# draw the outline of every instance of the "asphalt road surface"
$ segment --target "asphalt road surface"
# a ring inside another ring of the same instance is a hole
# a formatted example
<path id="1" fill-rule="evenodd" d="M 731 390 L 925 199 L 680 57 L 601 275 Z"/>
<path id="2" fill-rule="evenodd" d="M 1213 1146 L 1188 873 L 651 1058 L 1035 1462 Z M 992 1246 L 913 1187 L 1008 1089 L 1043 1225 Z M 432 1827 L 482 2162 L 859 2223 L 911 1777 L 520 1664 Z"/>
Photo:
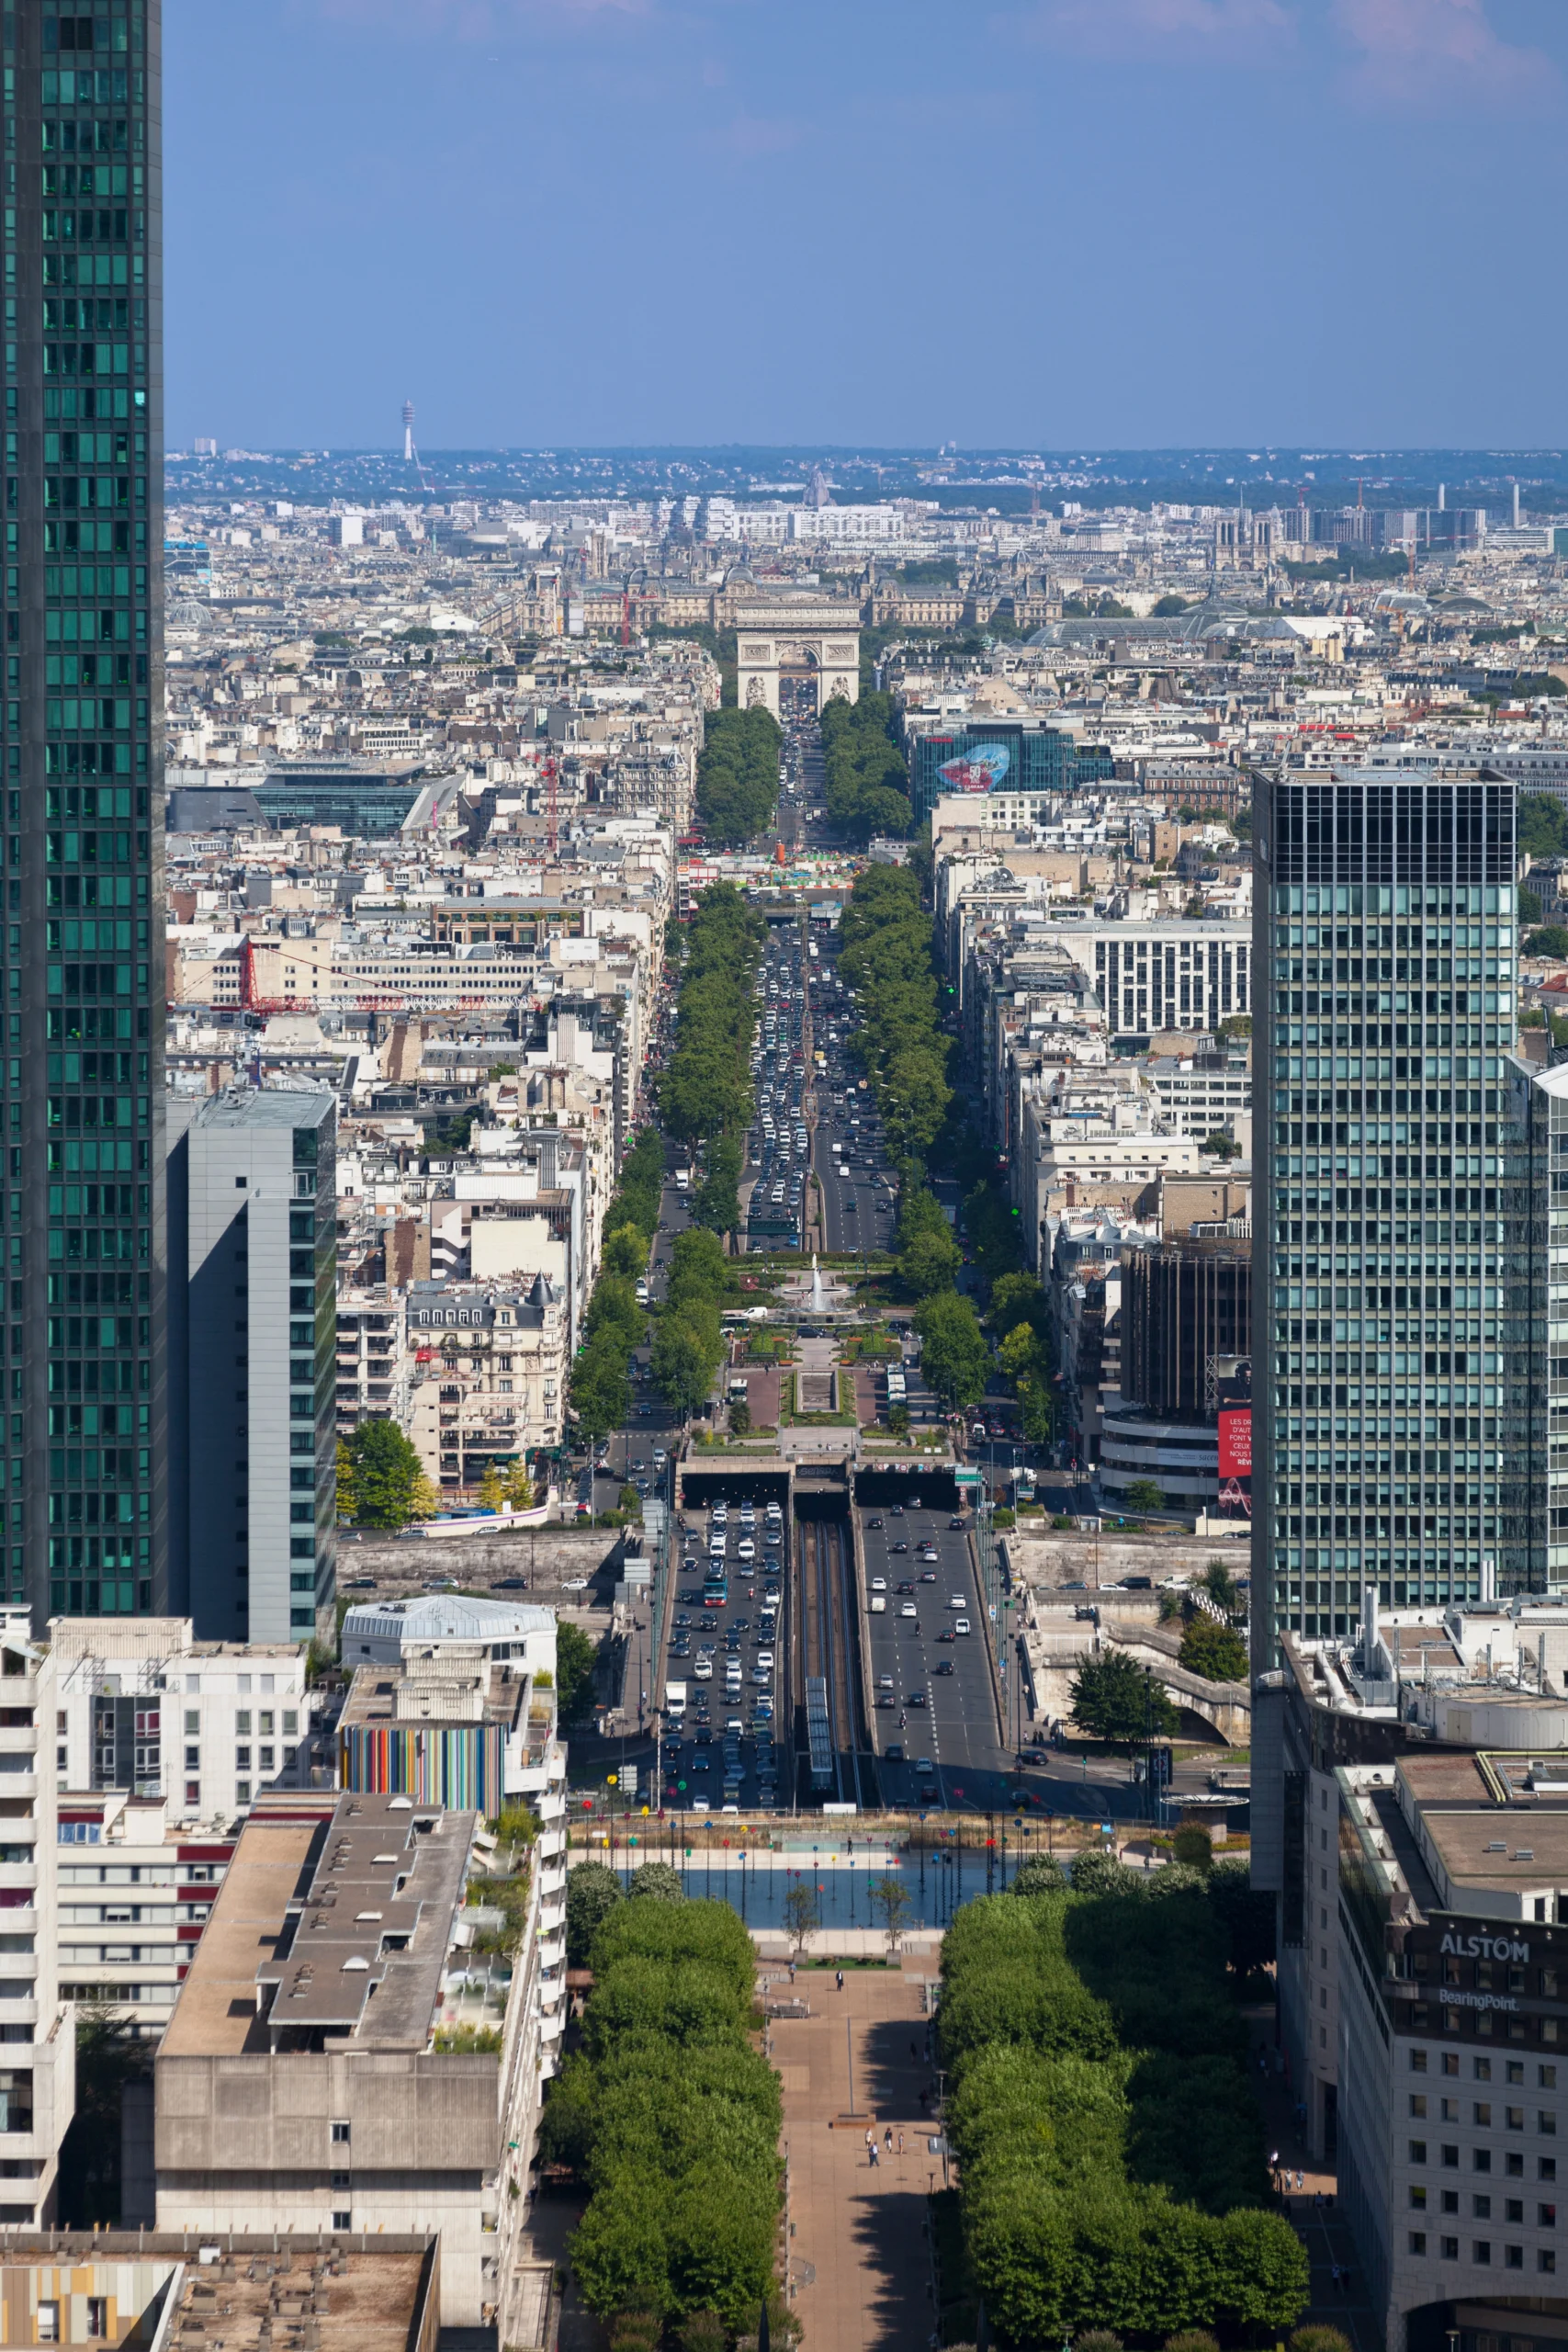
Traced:
<path id="1" fill-rule="evenodd" d="M 770 935 L 758 968 L 757 1036 L 750 1062 L 756 1102 L 754 1120 L 748 1135 L 745 1176 L 751 1188 L 746 1204 L 748 1233 L 752 1248 L 798 1245 L 810 1148 L 806 1119 L 807 1040 L 806 956 L 797 926 L 790 925 Z"/>
<path id="2" fill-rule="evenodd" d="M 829 1253 L 891 1248 L 897 1186 L 875 1102 L 846 1050 L 857 1022 L 853 1003 L 838 970 L 836 944 L 823 943 L 810 981 L 812 1045 L 827 1057 L 816 1079 L 812 1164 L 822 1189 L 825 1246 Z"/>
<path id="3" fill-rule="evenodd" d="M 671 1681 L 686 1685 L 686 1721 L 663 1741 L 660 1800 L 666 1809 L 720 1811 L 727 1803 L 742 1811 L 789 1806 L 793 1792 L 792 1730 L 784 1701 L 784 1624 L 780 1605 L 787 1582 L 792 1531 L 782 1517 L 770 1520 L 761 1504 L 749 1520 L 733 1502 L 724 1516 L 686 1509 L 664 1651 L 651 1700 L 660 1705 Z M 728 1572 L 722 1604 L 707 1577 L 718 1557 Z M 712 1544 L 721 1533 L 726 1550 L 716 1556 Z"/>
<path id="4" fill-rule="evenodd" d="M 886 1611 L 863 1616 L 874 1695 L 873 1724 L 884 1797 L 896 1804 L 915 1804 L 931 1788 L 940 1804 L 977 1804 L 982 1811 L 997 1804 L 1003 1784 L 1017 1781 L 1011 1756 L 999 1746 L 984 1608 L 966 1533 L 971 1514 L 892 1506 L 880 1510 L 856 1510 L 867 1597 L 886 1597 Z M 916 1769 L 923 1758 L 933 1768 L 929 1780 Z M 949 1526 L 953 1515 L 964 1518 L 964 1530 Z M 919 1556 L 927 1548 L 936 1552 L 934 1564 Z M 902 1748 L 902 1758 L 888 1758 L 889 1747 Z M 886 1584 L 885 1595 L 874 1594 L 878 1577 Z"/>

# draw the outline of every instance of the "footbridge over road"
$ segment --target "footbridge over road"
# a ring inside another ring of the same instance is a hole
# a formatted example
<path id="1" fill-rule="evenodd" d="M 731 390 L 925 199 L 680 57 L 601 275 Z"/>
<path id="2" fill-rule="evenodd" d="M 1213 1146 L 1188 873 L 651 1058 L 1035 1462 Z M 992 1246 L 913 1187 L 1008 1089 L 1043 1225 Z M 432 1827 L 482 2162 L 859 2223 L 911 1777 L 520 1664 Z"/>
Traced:
<path id="1" fill-rule="evenodd" d="M 1081 1657 L 1111 1646 L 1126 1652 L 1161 1685 L 1180 1717 L 1179 1736 L 1247 1747 L 1251 1736 L 1251 1692 L 1247 1683 L 1215 1682 L 1195 1674 L 1179 1663 L 1179 1637 L 1167 1627 L 1130 1615 L 1114 1614 L 1102 1605 L 1035 1605 L 1024 1635 L 1037 1721 L 1071 1719 L 1071 1686 Z"/>

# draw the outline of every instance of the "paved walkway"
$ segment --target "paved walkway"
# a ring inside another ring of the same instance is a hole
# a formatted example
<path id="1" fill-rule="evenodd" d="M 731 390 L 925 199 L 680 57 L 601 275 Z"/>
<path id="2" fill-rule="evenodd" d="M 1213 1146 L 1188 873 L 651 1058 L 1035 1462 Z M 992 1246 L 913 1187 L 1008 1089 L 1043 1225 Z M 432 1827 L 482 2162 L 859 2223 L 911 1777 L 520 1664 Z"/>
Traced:
<path id="1" fill-rule="evenodd" d="M 528 2222 L 519 2239 L 519 2256 L 525 2261 L 553 2264 L 559 2270 L 569 2270 L 568 2241 L 580 2222 L 587 2201 L 584 2194 L 573 2192 L 539 2196 L 531 2206 Z M 551 2352 L 606 2352 L 608 2335 L 601 2322 L 582 2306 L 574 2279 L 567 2288 L 563 2304 L 558 2308 L 558 2339 Z"/>
<path id="2" fill-rule="evenodd" d="M 729 1380 L 744 1376 L 747 1388 L 747 1397 L 753 1428 L 776 1428 L 779 1419 L 781 1375 L 777 1368 L 770 1366 L 743 1366 L 730 1372 Z"/>
<path id="3" fill-rule="evenodd" d="M 809 2352 L 906 2352 L 927 2344 L 933 2324 L 925 2212 L 932 2175 L 940 2187 L 941 2159 L 927 2153 L 932 2127 L 920 2098 L 933 2087 L 925 2058 L 926 2029 L 919 1979 L 935 1972 L 934 1959 L 911 1960 L 907 1972 L 850 1970 L 840 1995 L 830 1972 L 801 1971 L 795 1990 L 810 2000 L 813 2016 L 775 2025 L 772 2049 L 784 2086 L 784 2143 L 789 2156 L 792 2272 L 799 2283 L 794 2302 Z M 841 2124 L 836 2120 L 849 2109 L 852 2049 L 855 2103 L 863 2120 Z M 864 2134 L 874 2117 L 880 2163 L 869 2165 Z M 882 2134 L 891 2125 L 896 2153 L 882 2154 Z"/>
<path id="4" fill-rule="evenodd" d="M 1265 2120 L 1266 2155 L 1280 2157 L 1279 2182 L 1285 2194 L 1286 2209 L 1306 2247 L 1311 2266 L 1311 2303 L 1299 2324 L 1328 2324 L 1344 2331 L 1359 2352 L 1381 2352 L 1384 2337 L 1368 2296 L 1366 2278 L 1350 2229 L 1337 2204 L 1336 2172 L 1314 2161 L 1296 2121 L 1296 2097 L 1277 2067 L 1272 2010 L 1250 2012 L 1247 2018 L 1255 2090 Z"/>

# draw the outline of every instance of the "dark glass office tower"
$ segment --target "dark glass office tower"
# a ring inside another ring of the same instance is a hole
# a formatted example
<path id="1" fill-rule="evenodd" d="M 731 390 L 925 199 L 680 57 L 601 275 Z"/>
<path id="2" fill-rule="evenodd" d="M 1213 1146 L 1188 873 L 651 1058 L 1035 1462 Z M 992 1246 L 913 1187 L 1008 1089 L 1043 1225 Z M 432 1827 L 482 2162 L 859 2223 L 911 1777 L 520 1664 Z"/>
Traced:
<path id="1" fill-rule="evenodd" d="M 158 0 L 29 1 L 3 10 L 6 491 L 4 772 L 5 812 L 5 1593 L 47 1612 L 147 1612 L 164 1605 L 163 1175 L 162 755 L 162 459 L 160 21 Z"/>
<path id="2" fill-rule="evenodd" d="M 1280 1629 L 1321 1638 L 1353 1632 L 1364 1587 L 1398 1607 L 1479 1598 L 1503 1579 L 1504 1314 L 1507 1272 L 1502 1154 L 1516 1012 L 1515 786 L 1473 771 L 1432 775 L 1382 768 L 1321 777 L 1283 775 L 1259 784 L 1255 797 L 1257 1099 L 1270 1108 L 1254 1127 L 1254 1666 L 1271 1667 Z"/>

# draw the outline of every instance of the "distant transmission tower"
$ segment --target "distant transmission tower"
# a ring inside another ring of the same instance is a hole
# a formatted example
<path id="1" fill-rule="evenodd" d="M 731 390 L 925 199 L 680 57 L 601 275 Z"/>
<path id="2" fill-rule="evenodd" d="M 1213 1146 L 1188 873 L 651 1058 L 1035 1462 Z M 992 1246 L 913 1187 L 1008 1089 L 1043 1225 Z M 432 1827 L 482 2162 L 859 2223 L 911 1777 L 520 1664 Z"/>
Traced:
<path id="1" fill-rule="evenodd" d="M 414 407 L 412 401 L 405 400 L 401 411 L 404 435 L 403 443 L 403 462 L 414 469 L 423 491 L 428 495 L 434 488 L 419 458 L 413 436 Z"/>

